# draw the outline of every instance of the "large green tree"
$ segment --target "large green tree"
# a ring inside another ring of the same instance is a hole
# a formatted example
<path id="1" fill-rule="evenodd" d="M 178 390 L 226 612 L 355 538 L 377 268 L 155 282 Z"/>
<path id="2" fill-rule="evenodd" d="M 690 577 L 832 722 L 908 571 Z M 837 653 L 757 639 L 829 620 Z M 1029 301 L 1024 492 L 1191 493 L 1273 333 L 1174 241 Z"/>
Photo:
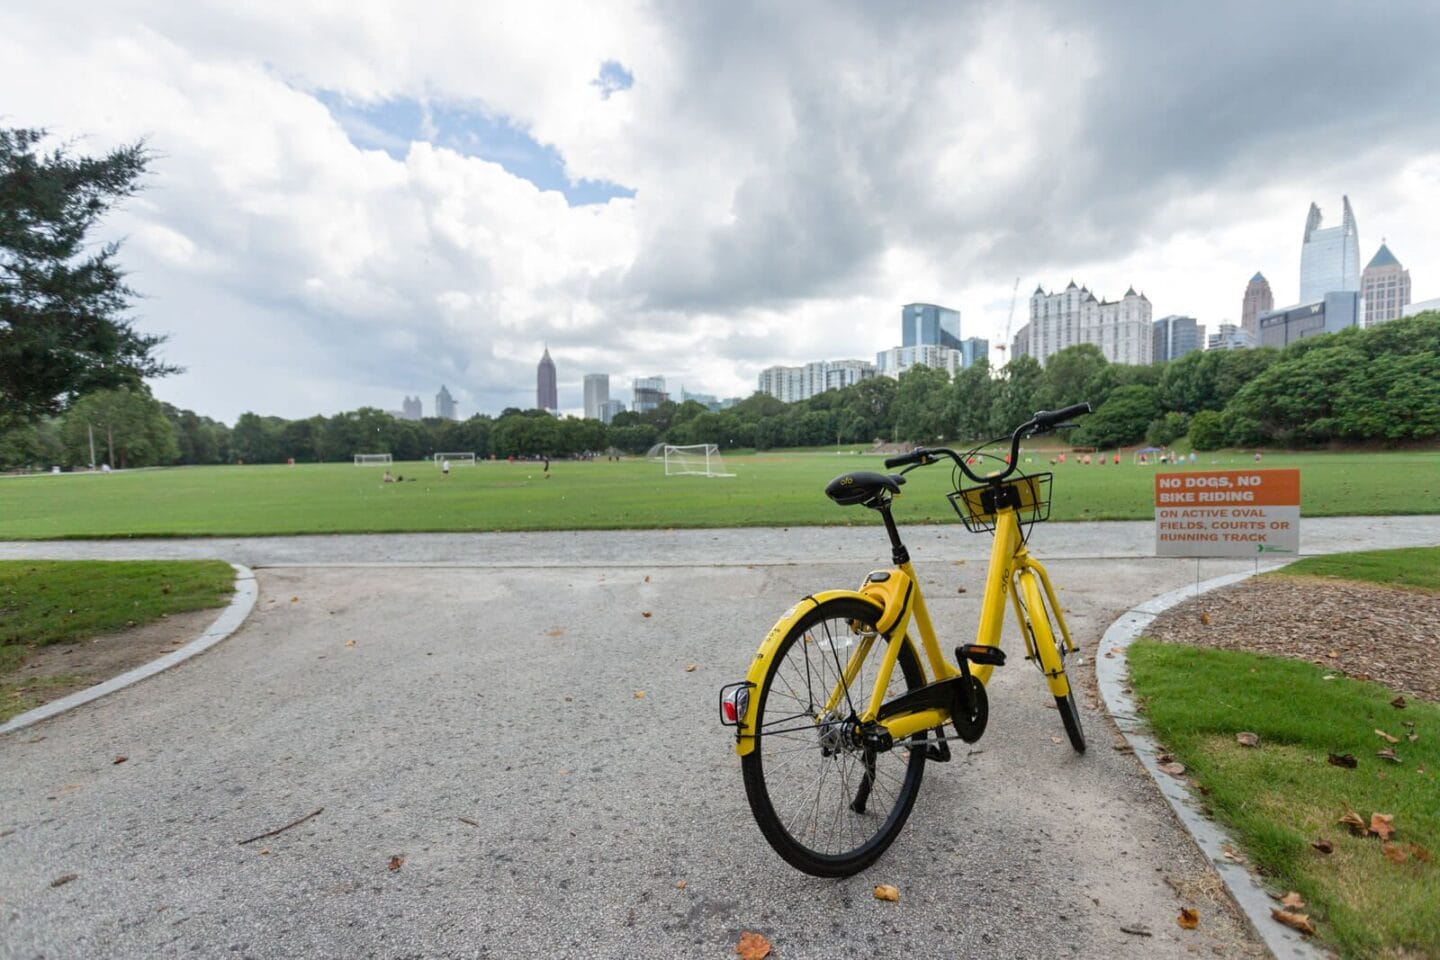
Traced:
<path id="1" fill-rule="evenodd" d="M 119 201 L 136 193 L 149 158 L 143 142 L 123 147 L 101 157 L 72 156 L 62 147 L 43 153 L 44 130 L 0 129 L 0 431 L 58 412 L 87 392 L 124 385 L 138 386 L 142 379 L 178 371 L 155 357 L 163 338 L 137 332 L 126 316 L 132 294 L 116 261 L 117 243 L 95 247 L 86 239 L 102 217 Z"/>
<path id="2" fill-rule="evenodd" d="M 90 444 L 93 436 L 97 464 L 103 462 L 120 469 L 176 463 L 181 457 L 173 428 L 161 405 L 143 385 L 96 391 L 87 394 L 72 405 L 65 415 L 61 427 L 61 436 L 68 462 L 73 465 L 88 465 L 90 461 Z"/>

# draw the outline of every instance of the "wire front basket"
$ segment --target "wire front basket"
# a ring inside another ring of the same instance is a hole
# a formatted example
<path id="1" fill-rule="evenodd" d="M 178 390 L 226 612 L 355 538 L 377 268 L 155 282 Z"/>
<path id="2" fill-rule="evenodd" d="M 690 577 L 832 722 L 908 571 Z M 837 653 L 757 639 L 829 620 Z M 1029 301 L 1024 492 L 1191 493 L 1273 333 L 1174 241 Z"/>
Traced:
<path id="1" fill-rule="evenodd" d="M 1047 520 L 1050 514 L 1052 473 L 1047 472 L 1014 478 L 997 485 L 989 484 L 956 490 L 948 495 L 950 502 L 969 531 L 977 533 L 994 531 L 997 511 L 1006 507 L 1014 507 L 1020 524 L 1025 525 Z"/>

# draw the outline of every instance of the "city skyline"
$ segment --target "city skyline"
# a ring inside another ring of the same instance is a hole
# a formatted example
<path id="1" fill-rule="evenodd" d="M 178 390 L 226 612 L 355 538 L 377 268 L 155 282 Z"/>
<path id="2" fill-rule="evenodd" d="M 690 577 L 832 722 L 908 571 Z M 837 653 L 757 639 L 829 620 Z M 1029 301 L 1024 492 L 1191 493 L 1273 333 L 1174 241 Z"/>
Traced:
<path id="1" fill-rule="evenodd" d="M 1440 71 L 1429 51 L 1440 24 L 1434 5 L 1321 6 L 1298 19 L 1282 8 L 1245 4 L 1088 6 L 1082 17 L 1058 3 L 902 7 L 805 3 L 730 11 L 620 4 L 426 5 L 423 9 L 205 6 L 121 0 L 76 14 L 72 4 L 26 4 L 8 14 L 0 45 L 7 125 L 45 127 L 75 152 L 94 154 L 144 138 L 154 155 L 141 193 L 109 215 L 95 241 L 119 240 L 139 331 L 170 336 L 161 356 L 187 371 L 153 384 L 160 399 L 232 422 L 244 410 L 294 417 L 364 405 L 386 408 L 424 383 L 447 382 L 463 412 L 529 406 L 529 369 L 547 341 L 558 368 L 561 411 L 579 411 L 584 372 L 609 371 L 621 384 L 663 369 L 669 381 L 722 397 L 748 393 L 763 368 L 832 356 L 870 358 L 894 345 L 893 306 L 917 300 L 960 309 L 966 333 L 1001 343 L 1017 276 L 1025 289 L 1074 276 L 1105 292 L 1142 287 L 1158 315 L 1192 315 L 1209 330 L 1241 321 L 1239 291 L 1258 270 L 1270 281 L 1276 305 L 1301 301 L 1297 231 L 1311 202 L 1329 208 L 1347 194 L 1361 218 L 1365 256 L 1382 234 L 1413 273 L 1415 301 L 1440 297 L 1440 230 L 1428 212 L 1440 207 L 1440 119 L 1433 110 L 1376 111 L 1375 103 L 1428 103 Z M 1316 51 L 1336 52 L 1346 68 L 1314 70 Z"/>

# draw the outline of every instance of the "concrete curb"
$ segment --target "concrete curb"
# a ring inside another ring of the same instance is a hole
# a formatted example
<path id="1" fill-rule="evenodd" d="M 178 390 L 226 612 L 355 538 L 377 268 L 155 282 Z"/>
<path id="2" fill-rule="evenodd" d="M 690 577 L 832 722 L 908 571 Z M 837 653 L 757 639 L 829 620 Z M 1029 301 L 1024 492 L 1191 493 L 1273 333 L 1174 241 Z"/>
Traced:
<path id="1" fill-rule="evenodd" d="M 22 729 L 129 686 L 194 657 L 230 636 L 241 626 L 251 611 L 257 598 L 258 588 L 253 570 L 245 566 L 232 563 L 235 572 L 235 592 L 229 605 L 199 638 L 166 655 L 111 679 L 15 716 L 0 727 L 0 735 Z"/>
<path id="2" fill-rule="evenodd" d="M 1229 836 L 1215 823 L 1204 816 L 1184 781 L 1158 770 L 1160 747 L 1148 733 L 1148 727 L 1128 691 L 1125 653 L 1130 643 L 1161 613 L 1187 599 L 1243 580 L 1255 574 L 1243 573 L 1223 576 L 1154 597 L 1126 612 L 1109 627 L 1102 638 L 1095 663 L 1100 693 L 1107 709 L 1134 752 L 1186 830 L 1216 870 L 1257 935 L 1276 959 L 1323 960 L 1331 956 L 1295 931 L 1276 922 L 1269 913 L 1275 902 L 1247 868 L 1223 856 L 1222 844 L 1238 849 Z"/>

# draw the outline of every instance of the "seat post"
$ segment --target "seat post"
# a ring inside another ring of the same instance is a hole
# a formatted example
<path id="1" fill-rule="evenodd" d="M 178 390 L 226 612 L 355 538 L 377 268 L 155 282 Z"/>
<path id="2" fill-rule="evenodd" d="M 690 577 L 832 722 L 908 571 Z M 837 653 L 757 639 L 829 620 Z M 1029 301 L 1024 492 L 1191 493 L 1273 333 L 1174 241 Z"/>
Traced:
<path id="1" fill-rule="evenodd" d="M 909 563 L 910 559 L 907 548 L 902 542 L 891 512 L 889 498 L 884 498 L 876 505 L 876 509 L 881 513 L 892 547 L 892 562 L 897 566 Z"/>

